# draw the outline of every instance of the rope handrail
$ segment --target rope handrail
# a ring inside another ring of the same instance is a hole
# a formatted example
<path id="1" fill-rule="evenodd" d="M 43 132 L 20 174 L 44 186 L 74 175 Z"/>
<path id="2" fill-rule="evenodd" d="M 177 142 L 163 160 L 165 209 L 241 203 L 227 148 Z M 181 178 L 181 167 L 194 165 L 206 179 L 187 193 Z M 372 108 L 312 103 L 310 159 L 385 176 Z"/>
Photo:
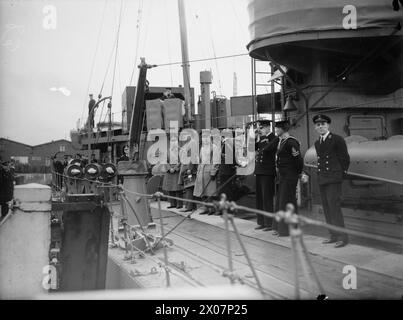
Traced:
<path id="1" fill-rule="evenodd" d="M 226 202 L 230 211 L 239 210 L 243 210 L 262 215 L 266 217 L 273 218 L 279 220 L 284 220 L 285 223 L 290 224 L 296 224 L 301 223 L 309 225 L 313 225 L 326 228 L 333 231 L 340 232 L 355 236 L 362 237 L 373 240 L 387 242 L 392 244 L 403 245 L 403 240 L 386 236 L 379 235 L 375 235 L 360 231 L 348 229 L 344 227 L 339 227 L 317 220 L 300 215 L 295 213 L 291 216 L 287 216 L 285 211 L 280 210 L 276 213 L 261 210 L 239 205 L 234 202 Z M 194 200 L 181 198 L 164 194 L 163 192 L 157 192 L 153 194 L 144 194 L 129 190 L 120 185 L 81 178 L 70 177 L 59 173 L 55 173 L 70 179 L 82 180 L 118 188 L 126 192 L 140 197 L 151 198 L 162 198 L 175 200 L 202 205 L 202 206 L 220 209 L 220 204 L 218 201 L 212 202 L 205 202 Z M 188 219 L 188 216 L 184 217 Z"/>
<path id="2" fill-rule="evenodd" d="M 323 227 L 329 229 L 333 231 L 340 232 L 355 236 L 369 238 L 367 239 L 382 241 L 394 244 L 403 245 L 403 241 L 396 238 L 388 237 L 379 235 L 375 235 L 355 230 L 348 229 L 344 227 L 340 227 L 336 226 L 317 220 L 309 218 L 299 214 L 294 214 L 290 217 L 285 216 L 285 211 L 280 211 L 276 213 L 272 213 L 260 210 L 238 205 L 233 202 L 232 205 L 234 209 L 239 209 L 263 215 L 267 217 L 278 219 L 283 219 L 288 224 L 292 224 L 299 223 Z"/>
<path id="3" fill-rule="evenodd" d="M 145 198 L 153 198 L 157 200 L 160 223 L 161 238 L 152 247 L 146 238 L 146 243 L 152 254 L 154 248 L 181 224 L 192 215 L 194 211 L 185 216 L 172 228 L 168 232 L 164 233 L 161 199 L 172 199 L 190 203 L 200 204 L 207 207 L 214 207 L 221 213 L 225 224 L 226 243 L 228 262 L 228 271 L 221 274 L 229 279 L 232 285 L 237 279 L 243 283 L 242 277 L 235 275 L 232 254 L 229 225 L 231 224 L 237 240 L 245 256 L 250 269 L 256 282 L 257 288 L 265 299 L 265 290 L 261 284 L 257 273 L 243 243 L 239 232 L 236 226 L 233 213 L 237 210 L 244 210 L 285 222 L 288 226 L 291 239 L 291 249 L 293 254 L 294 264 L 294 277 L 295 299 L 300 299 L 300 281 L 298 273 L 298 266 L 300 263 L 304 276 L 307 278 L 310 291 L 314 294 L 315 288 L 310 281 L 313 280 L 317 287 L 319 294 L 316 299 L 328 299 L 328 298 L 312 263 L 309 256 L 309 253 L 303 241 L 303 233 L 301 227 L 305 224 L 318 226 L 342 233 L 395 244 L 403 245 L 403 241 L 398 239 L 379 235 L 374 235 L 328 224 L 324 222 L 306 217 L 295 213 L 294 205 L 290 204 L 287 205 L 285 211 L 281 210 L 277 212 L 270 212 L 238 205 L 234 202 L 227 201 L 225 194 L 221 194 L 220 201 L 208 202 L 204 202 L 167 195 L 159 191 L 152 194 L 144 194 L 126 189 L 121 185 L 117 185 L 110 182 L 105 182 L 83 178 L 71 177 L 57 172 L 51 171 L 56 174 L 72 180 L 78 180 L 101 184 L 101 188 L 117 187 L 120 190 L 121 206 L 124 201 L 128 203 L 130 208 L 138 220 L 137 214 L 127 198 L 125 192 L 129 193 Z M 166 244 L 163 244 L 164 262 L 162 263 L 158 262 L 158 265 L 165 270 L 166 280 L 166 286 L 171 287 L 168 253 Z M 127 252 L 127 241 L 131 246 L 131 260 L 135 259 L 133 249 L 145 256 L 145 252 L 137 247 L 125 234 L 126 250 Z M 140 225 L 143 235 L 147 238 L 144 228 Z M 151 257 L 154 262 L 157 259 Z"/>

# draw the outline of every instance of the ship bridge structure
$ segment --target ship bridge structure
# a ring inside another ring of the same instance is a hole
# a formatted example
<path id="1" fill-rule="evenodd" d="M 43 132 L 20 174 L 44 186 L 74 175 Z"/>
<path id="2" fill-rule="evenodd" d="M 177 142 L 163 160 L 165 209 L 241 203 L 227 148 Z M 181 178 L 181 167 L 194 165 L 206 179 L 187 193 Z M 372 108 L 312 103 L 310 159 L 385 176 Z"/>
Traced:
<path id="1" fill-rule="evenodd" d="M 308 201 L 312 204 L 313 212 L 320 213 L 320 200 L 316 180 L 316 152 L 313 146 L 318 137 L 312 122 L 313 115 L 320 113 L 328 115 L 331 119 L 330 130 L 346 139 L 351 161 L 349 170 L 351 174 L 343 181 L 343 198 L 344 214 L 352 219 L 362 219 L 357 224 L 365 230 L 371 230 L 376 233 L 387 233 L 399 237 L 400 231 L 394 232 L 395 228 L 401 228 L 397 218 L 402 209 L 401 198 L 403 194 L 401 168 L 403 162 L 401 151 L 403 140 L 403 8 L 392 0 L 355 0 L 346 2 L 329 0 L 249 0 L 248 5 L 250 42 L 246 45 L 250 56 L 254 59 L 268 62 L 282 74 L 284 80 L 283 93 L 288 103 L 284 105 L 283 114 L 292 124 L 291 133 L 301 141 L 301 149 L 305 156 L 305 165 L 311 175 L 310 194 Z M 382 231 L 377 216 L 380 211 L 387 216 L 387 224 Z"/>
<path id="2" fill-rule="evenodd" d="M 273 61 L 292 70 L 288 72 L 294 83 L 304 89 L 311 106 L 317 108 L 340 105 L 340 97 L 333 92 L 342 92 L 349 95 L 345 104 L 354 105 L 371 102 L 368 96 L 392 95 L 403 86 L 401 58 L 403 43 L 401 26 L 403 21 L 403 9 L 394 10 L 390 0 L 357 0 L 346 3 L 338 1 L 324 0 L 306 0 L 302 1 L 282 0 L 250 0 L 248 5 L 250 41 L 247 46 L 250 56 L 256 59 Z M 339 81 L 343 82 L 336 89 L 314 106 L 312 105 L 328 87 Z M 396 100 L 380 107 L 397 107 L 400 102 Z M 354 98 L 349 92 L 354 92 Z"/>

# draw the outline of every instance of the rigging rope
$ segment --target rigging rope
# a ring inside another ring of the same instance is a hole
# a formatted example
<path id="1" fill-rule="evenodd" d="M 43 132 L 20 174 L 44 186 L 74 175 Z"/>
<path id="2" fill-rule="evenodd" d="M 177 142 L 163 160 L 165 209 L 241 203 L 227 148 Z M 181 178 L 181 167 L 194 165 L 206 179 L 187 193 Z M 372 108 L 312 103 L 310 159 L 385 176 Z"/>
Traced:
<path id="1" fill-rule="evenodd" d="M 178 65 L 184 63 L 188 63 L 199 62 L 217 60 L 230 58 L 244 56 L 249 56 L 249 54 L 247 53 L 241 53 L 239 54 L 227 55 L 223 56 L 208 58 L 191 60 L 183 62 L 182 61 L 178 62 L 168 63 L 158 64 L 156 65 L 157 67 L 173 65 Z"/>
<path id="2" fill-rule="evenodd" d="M 297 223 L 304 223 L 308 225 L 314 225 L 319 226 L 338 232 L 346 233 L 355 236 L 362 237 L 374 240 L 382 241 L 394 244 L 403 245 L 403 240 L 397 238 L 385 236 L 376 235 L 354 230 L 348 229 L 344 227 L 339 227 L 317 220 L 300 215 L 294 214 L 292 218 L 284 217 L 284 212 L 280 211 L 276 213 L 261 210 L 239 205 L 234 202 L 229 202 L 229 211 L 238 210 L 244 210 L 248 212 L 259 214 L 272 218 L 284 219 L 286 223 L 295 223 L 294 221 L 290 222 L 293 219 L 297 219 Z M 160 198 L 169 199 L 198 204 L 204 206 L 216 208 L 220 205 L 218 202 L 211 202 L 186 199 L 178 197 L 167 195 L 161 192 L 157 192 L 153 194 L 144 194 L 129 190 L 120 185 L 82 178 L 76 178 L 67 176 L 54 171 L 52 173 L 69 179 L 73 179 L 90 182 L 109 187 L 115 187 L 139 197 L 150 198 Z"/>
<path id="3" fill-rule="evenodd" d="M 166 30 L 167 34 L 168 52 L 168 58 L 170 63 L 171 61 L 171 51 L 169 35 L 170 35 L 168 19 L 167 11 L 168 12 L 167 4 L 167 0 L 164 0 L 165 15 Z M 171 88 L 173 85 L 173 77 L 172 66 L 170 64 L 169 68 L 170 70 Z"/>
<path id="4" fill-rule="evenodd" d="M 211 21 L 209 10 L 206 9 L 208 21 L 209 34 L 213 52 L 215 64 L 216 66 L 218 79 L 219 91 L 220 95 L 222 95 L 222 90 L 221 81 L 220 72 L 216 56 L 215 46 L 214 41 L 212 34 Z"/>
<path id="5" fill-rule="evenodd" d="M 92 80 L 94 68 L 95 66 L 95 62 L 99 47 L 100 39 L 101 32 L 103 28 L 105 16 L 106 8 L 108 0 L 105 0 L 101 21 L 98 33 L 96 47 L 93 58 L 92 63 L 88 84 L 85 97 L 84 100 L 83 109 L 81 119 L 85 118 L 84 117 L 85 109 L 86 109 L 90 85 Z"/>
<path id="6" fill-rule="evenodd" d="M 105 73 L 104 77 L 99 94 L 100 95 L 102 96 L 102 93 L 106 79 L 106 78 L 108 74 L 110 65 L 112 61 L 113 53 L 115 50 L 116 43 L 117 41 L 117 37 L 114 42 L 110 56 L 109 56 L 107 68 Z"/>
<path id="7" fill-rule="evenodd" d="M 135 57 L 133 65 L 133 69 L 131 75 L 131 76 L 129 83 L 129 87 L 132 83 L 135 71 L 137 68 L 138 51 L 140 39 L 140 34 L 142 19 L 142 14 L 144 1 L 142 0 L 140 0 L 137 14 L 137 22 L 136 27 L 137 31 L 136 46 L 135 53 Z"/>
<path id="8" fill-rule="evenodd" d="M 256 282 L 257 288 L 265 298 L 266 290 L 262 286 L 260 282 L 256 271 L 241 238 L 234 221 L 232 211 L 239 209 L 246 210 L 250 212 L 258 213 L 264 216 L 274 218 L 278 221 L 283 221 L 289 226 L 292 245 L 291 249 L 294 255 L 295 273 L 295 288 L 296 298 L 299 299 L 299 293 L 298 260 L 297 256 L 299 252 L 301 262 L 306 280 L 311 280 L 311 273 L 321 294 L 318 297 L 324 294 L 324 289 L 320 282 L 313 265 L 309 257 L 309 253 L 303 241 L 300 225 L 306 224 L 320 226 L 335 231 L 381 241 L 402 245 L 403 241 L 395 238 L 375 235 L 367 233 L 334 226 L 323 222 L 295 214 L 293 208 L 288 208 L 287 211 L 280 211 L 273 213 L 237 205 L 235 202 L 228 202 L 224 194 L 219 203 L 211 204 L 220 211 L 223 216 L 226 227 L 227 246 L 227 253 L 229 265 L 229 271 L 224 271 L 222 275 L 229 278 L 232 284 L 237 280 L 243 283 L 247 280 L 234 272 L 231 246 L 228 222 L 231 222 L 233 230 L 253 275 Z M 122 186 L 117 187 L 122 190 L 121 195 L 128 204 L 137 218 L 136 213 L 126 197 L 125 192 L 133 193 L 140 197 L 157 199 L 160 222 L 160 227 L 161 237 L 153 246 L 146 240 L 147 245 L 151 253 L 166 236 L 172 232 L 189 217 L 193 212 L 185 217 L 167 233 L 164 233 L 161 203 L 162 198 L 174 199 L 186 202 L 198 202 L 206 206 L 204 202 L 188 200 L 177 197 L 167 196 L 160 192 L 157 192 L 152 195 L 138 193 L 127 190 Z M 161 268 L 165 269 L 167 287 L 170 286 L 170 272 L 168 265 L 172 264 L 168 259 L 167 245 L 163 245 L 164 255 L 164 260 L 163 265 L 158 264 Z M 131 246 L 131 258 L 134 259 L 134 249 L 145 257 L 145 251 L 137 248 L 129 237 L 129 242 Z M 110 183 L 78 178 L 66 177 L 70 179 L 85 180 L 95 183 L 101 183 L 103 187 L 117 186 Z M 297 241 L 300 245 L 302 250 L 297 251 Z M 147 235 L 144 229 L 140 226 L 146 239 Z M 127 242 L 128 240 L 125 234 L 126 251 L 127 253 Z M 314 287 L 309 285 L 311 292 L 314 292 Z M 63 174 L 56 173 L 56 175 L 67 177 Z"/>
<path id="9" fill-rule="evenodd" d="M 114 86 L 116 71 L 117 60 L 118 54 L 119 42 L 120 30 L 122 17 L 123 1 L 124 0 L 121 0 L 120 10 L 119 17 L 117 33 L 116 38 L 116 49 L 115 53 L 114 66 L 112 82 L 111 95 L 111 102 L 113 97 Z"/>

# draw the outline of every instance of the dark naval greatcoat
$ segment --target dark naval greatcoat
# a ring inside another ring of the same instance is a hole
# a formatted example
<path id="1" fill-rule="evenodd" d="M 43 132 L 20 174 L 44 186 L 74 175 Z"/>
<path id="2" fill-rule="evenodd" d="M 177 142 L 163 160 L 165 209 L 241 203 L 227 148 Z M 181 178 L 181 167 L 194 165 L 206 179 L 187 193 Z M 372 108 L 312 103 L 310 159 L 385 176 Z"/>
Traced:
<path id="1" fill-rule="evenodd" d="M 334 134 L 330 132 L 324 141 L 321 143 L 319 138 L 315 143 L 315 147 L 317 154 L 317 174 L 320 193 L 326 222 L 340 227 L 344 227 L 344 220 L 341 209 L 341 197 L 342 189 L 341 187 L 344 173 L 347 171 L 350 163 L 350 158 L 345 141 L 341 136 Z M 341 240 L 347 243 L 348 239 L 347 234 L 339 233 L 329 230 L 331 239 L 332 241 Z"/>
<path id="2" fill-rule="evenodd" d="M 277 158 L 276 165 L 278 173 L 278 183 L 277 206 L 277 210 L 285 210 L 288 203 L 294 204 L 295 211 L 297 211 L 296 194 L 296 189 L 299 177 L 302 172 L 303 166 L 303 160 L 300 151 L 300 143 L 294 136 L 289 136 L 283 139 L 280 139 L 277 152 Z M 280 236 L 285 236 L 289 235 L 288 225 L 283 222 L 277 223 L 274 219 L 273 224 L 273 228 L 278 232 Z"/>
<path id="3" fill-rule="evenodd" d="M 255 169 L 254 173 L 256 177 L 256 208 L 264 211 L 273 212 L 274 208 L 275 180 L 276 173 L 275 164 L 275 157 L 279 139 L 274 133 L 270 133 L 264 136 L 261 136 L 259 141 L 255 145 Z M 272 219 L 259 214 L 257 216 L 257 224 L 262 227 L 271 228 L 272 226 Z"/>
<path id="4" fill-rule="evenodd" d="M 318 177 L 318 184 L 321 185 L 336 183 L 341 183 L 343 179 L 344 172 L 349 168 L 350 158 L 348 153 L 346 144 L 344 140 L 341 136 L 331 133 L 330 132 L 324 142 L 320 143 L 320 138 L 315 143 L 315 147 L 317 154 L 317 163 L 318 167 L 317 171 Z"/>

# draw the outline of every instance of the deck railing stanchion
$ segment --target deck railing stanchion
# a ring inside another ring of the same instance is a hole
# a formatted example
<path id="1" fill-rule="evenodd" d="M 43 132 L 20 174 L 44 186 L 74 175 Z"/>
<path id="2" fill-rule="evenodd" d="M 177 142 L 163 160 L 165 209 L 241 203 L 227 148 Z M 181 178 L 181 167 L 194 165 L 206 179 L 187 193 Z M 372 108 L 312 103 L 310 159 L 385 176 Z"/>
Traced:
<path id="1" fill-rule="evenodd" d="M 163 243 L 164 262 L 165 266 L 164 266 L 166 274 L 166 279 L 167 287 L 170 287 L 170 279 L 168 265 L 169 261 L 168 260 L 168 254 L 166 245 Z M 160 223 L 161 233 L 161 237 L 164 238 L 164 231 L 162 215 L 161 206 L 161 194 L 162 193 L 158 192 L 154 195 L 156 195 L 158 204 L 158 208 Z"/>
<path id="2" fill-rule="evenodd" d="M 253 266 L 252 262 L 246 249 L 239 234 L 233 218 L 233 214 L 229 215 L 229 219 L 234 230 L 235 234 L 243 252 L 254 277 L 259 290 L 264 298 L 265 298 L 265 295 L 264 290 L 257 275 L 255 268 Z"/>
<path id="3" fill-rule="evenodd" d="M 226 200 L 226 195 L 222 193 L 221 197 L 220 206 L 220 210 L 222 211 L 222 215 L 224 219 L 225 227 L 226 238 L 227 246 L 226 245 L 227 250 L 228 262 L 229 272 L 229 276 L 231 284 L 234 284 L 233 269 L 232 253 L 231 246 L 231 242 L 229 228 L 228 216 L 228 212 L 225 204 Z"/>

